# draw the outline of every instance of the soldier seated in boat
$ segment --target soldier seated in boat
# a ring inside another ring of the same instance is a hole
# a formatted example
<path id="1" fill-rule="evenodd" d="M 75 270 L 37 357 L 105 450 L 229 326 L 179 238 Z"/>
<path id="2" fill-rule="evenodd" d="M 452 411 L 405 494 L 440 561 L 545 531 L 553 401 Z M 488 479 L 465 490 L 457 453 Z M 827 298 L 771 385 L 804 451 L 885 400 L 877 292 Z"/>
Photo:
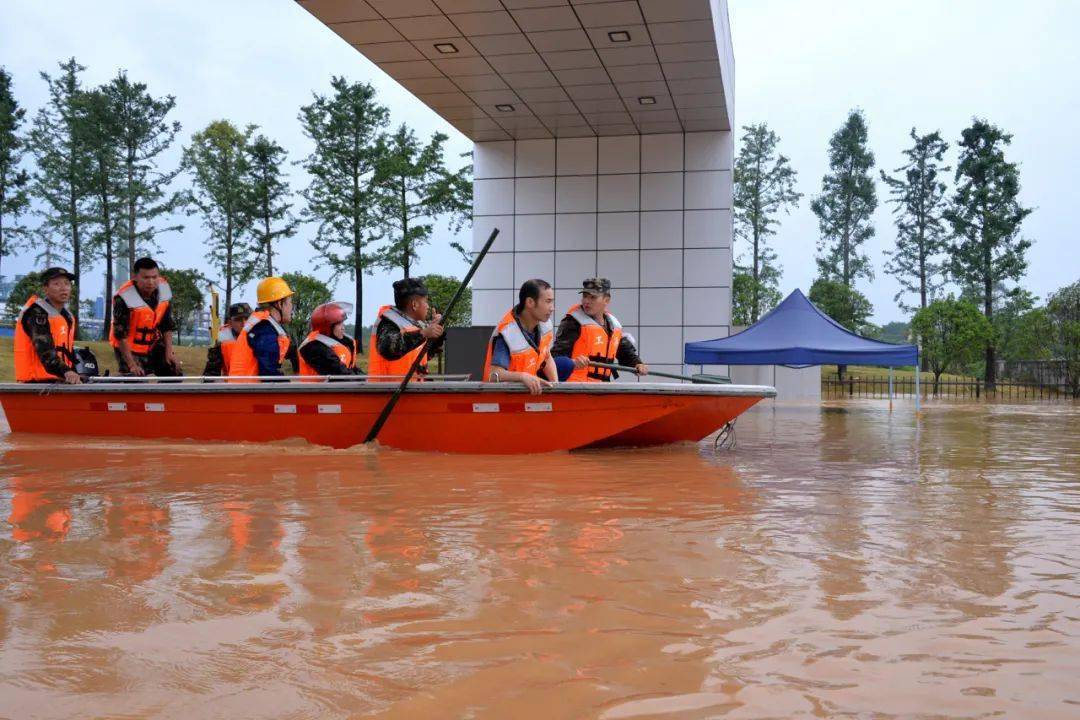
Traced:
<path id="1" fill-rule="evenodd" d="M 228 376 L 232 352 L 235 346 L 235 342 L 252 311 L 250 305 L 246 303 L 234 303 L 227 309 L 227 321 L 219 330 L 217 342 L 207 350 L 207 362 L 203 372 L 204 377 Z"/>
<path id="2" fill-rule="evenodd" d="M 346 303 L 333 302 L 318 306 L 313 312 L 310 321 L 311 331 L 299 347 L 299 371 L 301 375 L 312 376 L 342 376 L 359 374 L 359 370 L 355 367 L 355 341 L 344 332 L 345 322 L 351 306 Z"/>
<path id="3" fill-rule="evenodd" d="M 571 382 L 608 382 L 618 375 L 613 370 L 589 366 L 591 361 L 622 365 L 635 368 L 639 376 L 647 375 L 648 367 L 641 359 L 632 340 L 623 334 L 622 325 L 608 310 L 611 300 L 611 282 L 605 278 L 591 278 L 585 280 L 580 291 L 581 303 L 571 307 L 559 326 L 551 354 L 558 359 L 566 357 L 573 359 L 573 370 L 567 380 Z"/>
<path id="4" fill-rule="evenodd" d="M 255 377 L 283 377 L 282 366 L 288 357 L 296 370 L 298 366 L 296 350 L 283 326 L 293 318 L 293 292 L 286 281 L 280 277 L 268 277 L 259 282 L 257 289 L 258 309 L 248 317 L 241 330 L 233 347 L 230 360 L 229 376 L 237 382 L 253 381 Z"/>
<path id="5" fill-rule="evenodd" d="M 172 334 L 176 329 L 171 310 L 171 289 L 165 278 L 161 276 L 157 263 L 148 256 L 134 262 L 132 279 L 119 286 L 112 300 L 112 317 L 109 339 L 115 353 L 120 374 L 130 376 L 182 376 L 181 365 L 174 354 Z"/>
<path id="6" fill-rule="evenodd" d="M 74 369 L 73 347 L 76 325 L 74 318 L 65 306 L 70 299 L 75 276 L 63 268 L 51 267 L 42 272 L 43 298 L 33 294 L 25 304 L 16 321 L 14 332 L 14 362 L 16 381 L 21 382 L 63 382 L 69 384 L 79 384 L 81 379 Z"/>
<path id="7" fill-rule="evenodd" d="M 555 363 L 550 354 L 553 338 L 552 316 L 554 309 L 554 291 L 549 283 L 541 279 L 530 279 L 522 285 L 519 292 L 519 303 L 504 315 L 495 329 L 488 345 L 482 380 L 489 382 L 517 382 L 526 386 L 534 396 L 558 381 Z"/>
<path id="8" fill-rule="evenodd" d="M 436 314 L 427 322 L 430 310 L 429 291 L 421 280 L 416 278 L 406 278 L 393 283 L 395 305 L 380 307 L 370 342 L 368 375 L 371 382 L 382 382 L 399 380 L 406 375 L 417 357 L 424 352 L 424 345 L 429 339 L 434 341 L 425 356 L 421 358 L 417 373 L 421 380 L 426 373 L 428 357 L 441 352 L 444 330 L 441 324 L 442 315 Z"/>

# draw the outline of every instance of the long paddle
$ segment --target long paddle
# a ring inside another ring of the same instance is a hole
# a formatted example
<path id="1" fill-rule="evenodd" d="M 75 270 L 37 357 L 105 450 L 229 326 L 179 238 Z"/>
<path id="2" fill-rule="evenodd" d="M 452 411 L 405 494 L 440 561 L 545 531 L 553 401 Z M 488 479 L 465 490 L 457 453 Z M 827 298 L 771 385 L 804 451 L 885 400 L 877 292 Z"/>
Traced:
<path id="1" fill-rule="evenodd" d="M 433 340 L 429 338 L 425 343 L 422 352 L 418 354 L 401 383 L 392 395 L 385 406 L 365 439 L 364 443 L 370 443 L 374 441 L 389 418 L 402 394 L 428 352 Z M 494 228 L 485 244 L 479 252 L 472 265 L 445 309 L 443 318 L 448 320 L 465 290 L 499 233 L 499 228 Z"/>
<path id="2" fill-rule="evenodd" d="M 650 369 L 648 375 L 685 381 L 698 384 L 730 384 L 723 381 L 704 376 L 690 376 L 654 371 Z M 590 361 L 589 365 L 595 367 L 628 372 L 637 374 L 637 370 L 632 367 L 601 362 Z"/>

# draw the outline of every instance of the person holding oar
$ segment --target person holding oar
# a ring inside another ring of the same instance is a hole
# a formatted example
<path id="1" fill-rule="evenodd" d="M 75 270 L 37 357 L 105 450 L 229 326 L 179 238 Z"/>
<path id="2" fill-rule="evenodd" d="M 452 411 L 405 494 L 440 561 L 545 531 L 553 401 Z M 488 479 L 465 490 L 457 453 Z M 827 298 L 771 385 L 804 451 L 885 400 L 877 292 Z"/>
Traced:
<path id="1" fill-rule="evenodd" d="M 617 364 L 633 368 L 638 377 L 648 375 L 648 367 L 641 359 L 631 338 L 623 334 L 622 326 L 615 316 L 608 311 L 611 300 L 611 282 L 606 278 L 590 278 L 583 281 L 580 304 L 571 307 L 559 326 L 552 352 L 561 369 L 569 364 L 563 359 L 572 357 L 572 369 L 567 380 L 571 382 L 609 382 L 618 375 L 616 370 L 600 366 L 594 363 Z"/>

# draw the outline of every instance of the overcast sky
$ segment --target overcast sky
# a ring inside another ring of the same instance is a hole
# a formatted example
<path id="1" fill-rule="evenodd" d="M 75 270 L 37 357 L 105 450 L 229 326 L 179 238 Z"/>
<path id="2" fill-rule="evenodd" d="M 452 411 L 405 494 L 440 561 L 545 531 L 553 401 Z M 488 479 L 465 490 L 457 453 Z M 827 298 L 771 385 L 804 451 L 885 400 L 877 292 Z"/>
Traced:
<path id="1" fill-rule="evenodd" d="M 774 243 L 785 271 L 780 289 L 808 288 L 813 279 L 817 223 L 809 208 L 810 197 L 818 192 L 826 165 L 826 142 L 854 106 L 864 109 L 879 168 L 898 168 L 912 125 L 922 133 L 937 129 L 953 144 L 973 116 L 983 117 L 1015 134 L 1009 157 L 1021 163 L 1022 201 L 1036 211 L 1025 221 L 1023 234 L 1034 242 L 1025 284 L 1040 296 L 1080 278 L 1077 244 L 1080 155 L 1074 133 L 1080 106 L 1080 45 L 1074 38 L 1080 23 L 1080 2 L 1037 0 L 1028 3 L 977 1 L 883 3 L 788 0 L 730 0 L 736 63 L 735 113 L 738 126 L 765 121 L 781 136 L 781 148 L 799 174 L 798 188 L 805 197 L 784 223 Z M 38 71 L 55 72 L 57 61 L 74 56 L 87 67 L 86 84 L 104 83 L 122 67 L 156 95 L 175 94 L 183 141 L 210 121 L 224 117 L 239 125 L 255 123 L 299 160 L 311 149 L 296 120 L 298 106 L 310 102 L 313 91 L 326 92 L 331 74 L 373 83 L 396 124 L 406 121 L 423 137 L 439 130 L 449 135 L 448 152 L 454 163 L 472 144 L 291 0 L 188 0 L 181 2 L 118 0 L 0 0 L 0 62 L 13 74 L 16 95 L 32 116 L 46 96 Z M 884 322 L 902 317 L 893 300 L 898 285 L 881 271 L 884 250 L 895 243 L 890 206 L 882 201 L 875 216 L 877 235 L 866 245 L 878 277 L 859 285 L 875 305 L 874 321 Z M 165 262 L 174 266 L 204 266 L 203 232 L 197 217 L 190 217 L 182 235 L 163 239 Z M 418 271 L 463 275 L 465 267 L 446 246 L 451 236 L 442 228 L 420 261 Z M 329 276 L 325 270 L 313 270 L 307 230 L 282 246 L 279 267 Z M 365 320 L 389 294 L 390 275 L 366 278 Z M 29 257 L 5 258 L 5 276 L 31 268 Z M 164 161 L 169 166 L 179 161 L 179 143 Z M 87 284 L 96 295 L 103 283 L 94 276 Z M 303 185 L 302 173 L 293 168 L 294 188 Z M 340 283 L 342 299 L 349 299 L 349 282 Z"/>

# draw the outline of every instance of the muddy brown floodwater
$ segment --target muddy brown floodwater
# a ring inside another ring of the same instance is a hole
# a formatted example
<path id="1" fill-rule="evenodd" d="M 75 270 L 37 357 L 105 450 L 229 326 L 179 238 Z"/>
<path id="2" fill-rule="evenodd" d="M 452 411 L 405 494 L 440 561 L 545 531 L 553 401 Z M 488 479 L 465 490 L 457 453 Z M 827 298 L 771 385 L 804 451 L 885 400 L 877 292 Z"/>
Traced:
<path id="1" fill-rule="evenodd" d="M 506 458 L 439 456 L 376 450 L 327 451 L 303 445 L 210 446 L 12 436 L 0 429 L 0 594 L 0 717 L 533 718 L 1080 717 L 1080 405 L 941 405 L 928 408 L 917 431 L 909 408 L 839 404 L 752 411 L 739 420 L 737 449 L 716 454 L 706 445 L 624 453 L 609 451 Z"/>

